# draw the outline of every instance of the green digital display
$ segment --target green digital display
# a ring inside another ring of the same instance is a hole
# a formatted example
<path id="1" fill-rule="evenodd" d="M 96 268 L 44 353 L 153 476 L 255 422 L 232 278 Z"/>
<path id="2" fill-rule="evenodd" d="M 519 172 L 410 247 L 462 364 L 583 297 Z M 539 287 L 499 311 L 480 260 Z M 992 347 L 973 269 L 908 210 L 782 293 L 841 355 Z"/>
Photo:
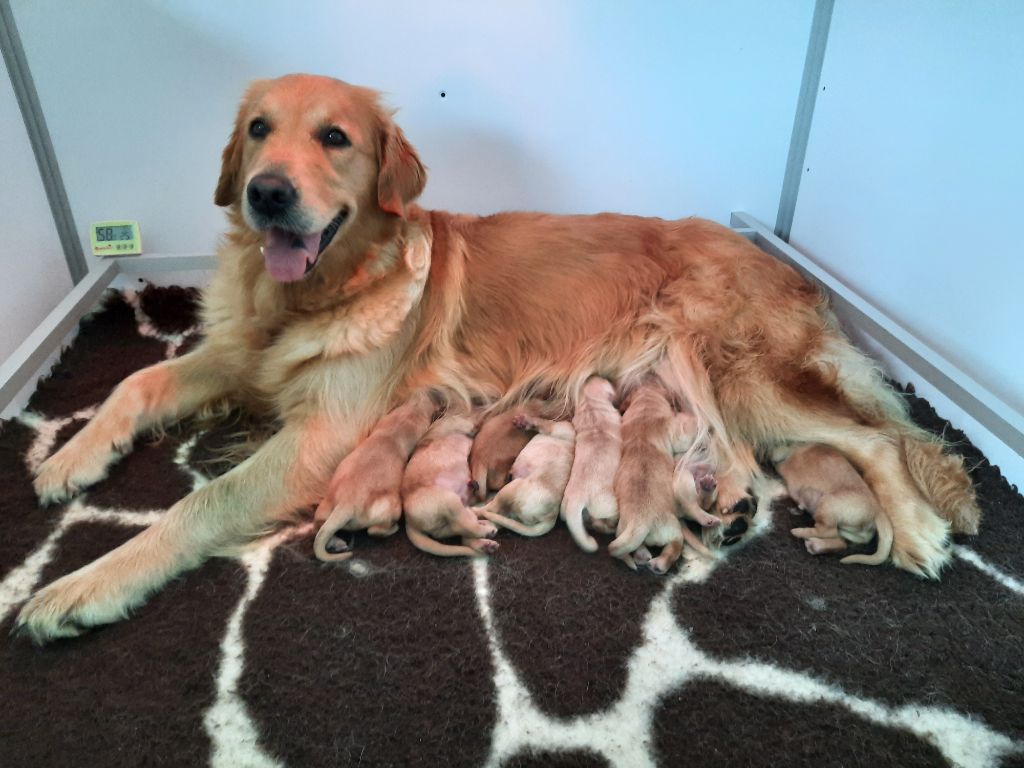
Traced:
<path id="1" fill-rule="evenodd" d="M 127 241 L 134 239 L 134 233 L 132 225 L 122 225 L 120 226 L 98 226 L 96 229 L 96 242 Z"/>
<path id="2" fill-rule="evenodd" d="M 103 221 L 93 223 L 90 227 L 90 238 L 93 255 L 104 257 L 113 257 L 137 255 L 142 253 L 141 235 L 138 223 L 133 221 Z"/>

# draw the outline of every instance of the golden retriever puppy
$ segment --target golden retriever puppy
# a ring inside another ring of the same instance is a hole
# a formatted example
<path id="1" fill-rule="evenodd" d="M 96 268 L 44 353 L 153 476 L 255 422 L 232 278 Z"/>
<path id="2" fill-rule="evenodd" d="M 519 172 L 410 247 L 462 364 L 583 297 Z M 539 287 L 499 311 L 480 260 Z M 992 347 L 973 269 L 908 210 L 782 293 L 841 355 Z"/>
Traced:
<path id="1" fill-rule="evenodd" d="M 609 544 L 609 552 L 634 569 L 639 561 L 656 573 L 665 574 L 683 553 L 684 542 L 708 558 L 713 556 L 700 541 L 677 517 L 673 483 L 674 466 L 673 455 L 686 440 L 685 427 L 672 407 L 664 387 L 656 380 L 650 379 L 633 389 L 627 397 L 622 422 L 622 457 L 613 483 L 620 515 L 616 539 Z M 652 560 L 642 547 L 659 546 L 663 551 Z"/>
<path id="2" fill-rule="evenodd" d="M 468 459 L 475 429 L 474 422 L 466 415 L 447 413 L 432 425 L 413 454 L 406 468 L 401 487 L 406 533 L 415 547 L 432 554 L 444 556 L 479 556 L 492 553 L 498 549 L 498 543 L 489 538 L 497 532 L 495 526 L 480 519 L 467 505 L 474 494 L 474 484 L 470 477 Z M 436 540 L 455 536 L 462 536 L 462 546 L 449 545 Z"/>
<path id="3" fill-rule="evenodd" d="M 712 504 L 716 495 L 717 483 L 706 455 L 704 445 L 698 442 L 699 432 L 695 416 L 684 409 L 676 415 L 677 435 L 674 447 L 675 465 L 673 477 L 673 492 L 677 505 L 677 511 L 680 515 L 696 522 L 704 527 L 713 527 L 721 524 L 722 520 L 706 511 Z"/>
<path id="4" fill-rule="evenodd" d="M 519 428 L 514 422 L 517 411 L 510 410 L 487 417 L 483 422 L 474 440 L 469 459 L 471 475 L 477 484 L 477 501 L 484 501 L 489 492 L 497 491 L 509 482 L 512 465 L 522 450 L 532 438 L 531 434 Z M 527 410 L 523 412 L 535 414 L 536 410 Z"/>
<path id="5" fill-rule="evenodd" d="M 499 411 L 540 390 L 571 413 L 583 382 L 596 369 L 620 384 L 657 371 L 673 396 L 689 402 L 708 443 L 718 483 L 717 512 L 730 511 L 762 473 L 754 457 L 785 443 L 824 443 L 841 451 L 862 475 L 893 523 L 892 563 L 931 579 L 950 561 L 949 520 L 960 530 L 975 530 L 980 514 L 962 460 L 910 422 L 905 405 L 868 358 L 846 340 L 823 293 L 788 266 L 724 226 L 696 218 L 674 220 L 607 214 L 574 217 L 521 212 L 474 216 L 417 207 L 427 174 L 416 152 L 375 92 L 326 77 L 292 75 L 253 83 L 244 95 L 222 161 L 214 201 L 227 209 L 228 230 L 218 254 L 218 268 L 203 296 L 204 341 L 186 355 L 136 372 L 116 387 L 91 421 L 38 468 L 34 486 L 42 503 L 58 503 L 101 479 L 138 434 L 224 400 L 274 415 L 283 425 L 251 458 L 175 503 L 160 520 L 100 559 L 40 589 L 22 608 L 16 625 L 38 642 L 78 634 L 90 627 L 122 619 L 173 578 L 217 554 L 230 553 L 324 498 L 332 472 L 377 420 L 412 391 L 429 387 L 449 390 L 466 403 L 483 400 Z M 619 526 L 643 540 L 651 533 L 621 514 Z"/>
<path id="6" fill-rule="evenodd" d="M 390 536 L 397 531 L 402 509 L 400 489 L 407 462 L 414 449 L 429 428 L 436 406 L 427 392 L 418 392 L 383 417 L 364 440 L 342 460 L 330 481 L 327 495 L 317 508 L 314 519 L 320 526 L 314 541 L 314 554 L 322 561 L 343 560 L 353 556 L 349 546 L 340 531 L 366 530 L 372 536 Z"/>
<path id="7" fill-rule="evenodd" d="M 476 509 L 479 515 L 501 526 L 526 536 L 539 536 L 551 530 L 557 522 L 561 500 L 572 469 L 575 440 L 575 431 L 571 422 L 550 420 L 518 413 L 513 422 L 519 429 L 535 434 L 513 463 L 511 474 L 512 478 L 486 506 Z"/>
<path id="8" fill-rule="evenodd" d="M 598 549 L 597 541 L 587 533 L 584 522 L 585 518 L 594 529 L 602 533 L 613 533 L 618 520 L 618 509 L 614 491 L 614 479 L 621 457 L 621 415 L 614 404 L 615 390 L 611 383 L 599 376 L 591 376 L 584 385 L 581 399 L 576 408 L 572 423 L 576 433 L 575 451 L 571 471 L 561 504 L 561 515 L 577 544 L 588 553 Z"/>
<path id="9" fill-rule="evenodd" d="M 804 540 L 807 551 L 813 554 L 846 550 L 848 542 L 862 544 L 870 541 L 878 530 L 878 547 L 873 555 L 850 555 L 842 559 L 842 563 L 876 565 L 883 563 L 889 558 L 893 540 L 892 525 L 862 477 L 844 456 L 832 448 L 823 445 L 782 446 L 773 451 L 772 458 L 785 483 L 789 494 L 802 509 L 811 513 L 815 521 L 814 527 L 793 529 L 791 534 Z"/>

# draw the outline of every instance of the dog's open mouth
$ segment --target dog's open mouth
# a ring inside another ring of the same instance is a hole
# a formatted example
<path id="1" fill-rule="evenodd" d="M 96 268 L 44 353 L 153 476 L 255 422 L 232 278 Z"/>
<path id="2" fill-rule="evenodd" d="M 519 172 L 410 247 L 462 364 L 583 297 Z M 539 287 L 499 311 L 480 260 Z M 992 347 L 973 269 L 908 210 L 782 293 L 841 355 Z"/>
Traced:
<path id="1" fill-rule="evenodd" d="M 297 233 L 278 228 L 270 228 L 264 232 L 264 241 L 261 251 L 264 257 L 266 268 L 271 277 L 280 282 L 293 282 L 301 279 L 314 269 L 322 252 L 327 248 L 348 214 L 348 209 L 344 207 L 323 231 L 306 234 Z"/>

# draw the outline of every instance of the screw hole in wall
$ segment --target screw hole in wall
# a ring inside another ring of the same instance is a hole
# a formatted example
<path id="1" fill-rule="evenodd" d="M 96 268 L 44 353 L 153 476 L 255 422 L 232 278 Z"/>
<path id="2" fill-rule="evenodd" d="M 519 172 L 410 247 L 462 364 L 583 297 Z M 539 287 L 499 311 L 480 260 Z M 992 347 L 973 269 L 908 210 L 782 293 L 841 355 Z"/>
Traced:
<path id="1" fill-rule="evenodd" d="M 446 94 L 447 95 L 445 90 L 441 90 L 439 93 L 439 94 L 442 99 L 446 98 Z"/>

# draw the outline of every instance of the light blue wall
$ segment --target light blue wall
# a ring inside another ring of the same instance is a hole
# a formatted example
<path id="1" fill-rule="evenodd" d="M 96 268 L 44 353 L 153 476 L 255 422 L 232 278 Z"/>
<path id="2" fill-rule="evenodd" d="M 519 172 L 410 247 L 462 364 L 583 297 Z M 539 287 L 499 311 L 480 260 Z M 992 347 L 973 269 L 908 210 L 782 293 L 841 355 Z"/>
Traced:
<path id="1" fill-rule="evenodd" d="M 386 91 L 402 125 L 430 169 L 425 205 L 475 212 L 520 208 L 565 212 L 612 210 L 668 217 L 699 214 L 725 222 L 731 209 L 744 208 L 772 220 L 777 205 L 813 5 L 812 0 L 692 2 L 560 0 L 342 2 L 322 0 L 285 5 L 265 0 L 178 0 L 174 2 L 14 0 L 13 6 L 79 229 L 100 218 L 140 219 L 147 250 L 158 252 L 212 252 L 224 220 L 211 201 L 223 147 L 240 93 L 249 79 L 297 71 L 318 71 Z"/>
<path id="2" fill-rule="evenodd" d="M 25 126 L 4 60 L 0 57 L 0 138 L 3 142 L 0 151 L 0 229 L 0 266 L 4 277 L 0 281 L 0 304 L 3 308 L 3 321 L 0 325 L 0 363 L 7 358 L 67 294 L 72 284 Z"/>
<path id="3" fill-rule="evenodd" d="M 1019 228 L 1024 216 L 1024 4 L 1018 0 L 916 1 L 838 0 L 835 6 L 791 238 L 791 242 L 1019 412 L 1024 412 L 1024 333 L 1021 326 L 1021 298 L 1024 291 L 1024 248 Z"/>

